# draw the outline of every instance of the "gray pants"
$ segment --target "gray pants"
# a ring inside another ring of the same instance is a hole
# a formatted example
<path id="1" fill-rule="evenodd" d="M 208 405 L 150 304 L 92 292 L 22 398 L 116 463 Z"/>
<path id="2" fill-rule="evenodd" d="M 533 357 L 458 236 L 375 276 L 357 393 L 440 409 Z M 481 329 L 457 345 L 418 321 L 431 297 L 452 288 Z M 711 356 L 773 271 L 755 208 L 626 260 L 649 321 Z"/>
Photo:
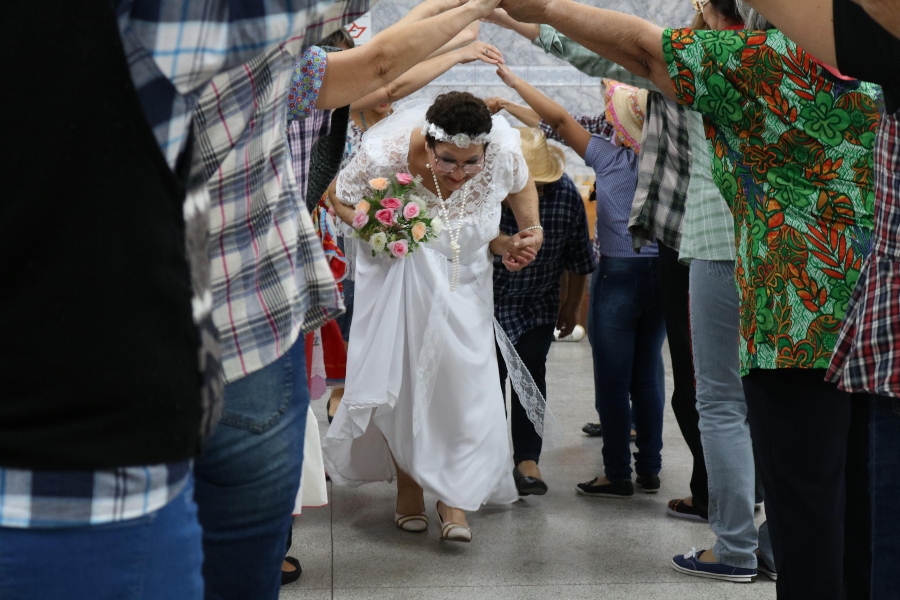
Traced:
<path id="1" fill-rule="evenodd" d="M 739 369 L 739 298 L 735 282 L 733 261 L 707 261 L 694 259 L 690 268 L 690 313 L 699 424 L 708 475 L 709 495 L 709 524 L 718 538 L 713 551 L 719 561 L 726 565 L 745 568 L 757 568 L 755 552 L 757 546 L 766 562 L 773 567 L 774 561 L 765 522 L 757 533 L 754 521 L 754 504 L 757 493 L 754 460 L 745 400 Z"/>

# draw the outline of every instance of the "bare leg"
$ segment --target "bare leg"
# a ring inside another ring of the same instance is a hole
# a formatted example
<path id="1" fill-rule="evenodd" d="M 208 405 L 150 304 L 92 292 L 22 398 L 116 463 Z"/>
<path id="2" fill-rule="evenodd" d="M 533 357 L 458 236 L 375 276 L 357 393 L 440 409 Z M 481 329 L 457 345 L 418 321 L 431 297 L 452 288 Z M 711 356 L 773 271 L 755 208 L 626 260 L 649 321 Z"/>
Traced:
<path id="1" fill-rule="evenodd" d="M 460 509 L 448 506 L 441 501 L 438 501 L 437 508 L 441 518 L 445 524 L 449 523 L 453 523 L 468 527 L 466 519 L 465 512 Z"/>
<path id="2" fill-rule="evenodd" d="M 405 472 L 397 466 L 396 461 L 394 462 L 397 474 L 397 497 L 396 512 L 401 515 L 415 515 L 424 513 L 425 509 L 424 502 L 424 493 L 422 488 Z"/>
<path id="3" fill-rule="evenodd" d="M 328 401 L 328 416 L 332 418 L 334 417 L 336 413 L 344 394 L 344 387 L 337 388 L 333 388 L 330 397 Z"/>

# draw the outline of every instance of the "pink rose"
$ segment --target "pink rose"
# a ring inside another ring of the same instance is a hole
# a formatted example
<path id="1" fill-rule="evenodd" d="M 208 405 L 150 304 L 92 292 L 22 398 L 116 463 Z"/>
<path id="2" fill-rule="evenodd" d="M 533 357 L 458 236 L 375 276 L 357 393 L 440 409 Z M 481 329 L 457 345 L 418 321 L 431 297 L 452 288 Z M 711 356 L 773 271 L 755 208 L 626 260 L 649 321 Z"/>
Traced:
<path id="1" fill-rule="evenodd" d="M 395 210 L 401 208 L 403 202 L 399 199 L 394 197 L 389 197 L 382 200 L 381 204 L 383 208 Z"/>
<path id="2" fill-rule="evenodd" d="M 352 221 L 352 227 L 357 230 L 361 229 L 368 223 L 369 219 L 368 215 L 365 213 L 356 213 Z"/>
<path id="3" fill-rule="evenodd" d="M 407 173 L 397 173 L 396 178 L 397 182 L 402 185 L 408 185 L 413 182 L 413 177 Z"/>
<path id="4" fill-rule="evenodd" d="M 403 215 L 405 219 L 410 220 L 418 217 L 420 213 L 420 209 L 419 205 L 415 202 L 410 202 L 404 207 L 403 211 Z"/>
<path id="5" fill-rule="evenodd" d="M 388 244 L 389 249 L 392 255 L 397 258 L 404 258 L 408 253 L 408 242 L 405 240 L 398 240 Z"/>
<path id="6" fill-rule="evenodd" d="M 386 208 L 378 210 L 375 214 L 375 218 L 384 225 L 389 226 L 393 225 L 395 222 L 395 211 Z"/>

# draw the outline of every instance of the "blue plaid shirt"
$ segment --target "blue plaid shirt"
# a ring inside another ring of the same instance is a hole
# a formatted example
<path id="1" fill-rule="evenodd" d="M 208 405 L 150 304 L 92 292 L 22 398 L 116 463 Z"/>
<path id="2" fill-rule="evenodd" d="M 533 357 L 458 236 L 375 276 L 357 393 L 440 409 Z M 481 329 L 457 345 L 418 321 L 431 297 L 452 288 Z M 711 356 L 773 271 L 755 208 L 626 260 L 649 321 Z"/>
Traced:
<path id="1" fill-rule="evenodd" d="M 296 37 L 313 43 L 342 24 L 333 15 L 344 12 L 350 2 L 283 0 L 243 0 L 240 4 L 224 0 L 117 0 L 116 11 L 119 28 L 133 80 L 146 117 L 170 167 L 174 167 L 185 145 L 187 131 L 200 95 L 215 75 L 247 62 Z M 0 527 L 56 527 L 106 523 L 139 517 L 161 509 L 184 488 L 190 473 L 190 460 L 171 464 L 128 467 L 96 471 L 36 471 L 0 468 Z M 208 220 L 208 195 L 204 180 L 190 180 L 185 211 L 189 232 Z M 208 281 L 194 284 L 195 312 L 199 325 L 210 321 L 211 296 Z M 189 249 L 195 240 L 187 240 Z"/>
<path id="2" fill-rule="evenodd" d="M 544 242 L 534 262 L 522 271 L 510 272 L 504 267 L 499 256 L 494 256 L 494 315 L 514 345 L 524 333 L 539 326 L 557 323 L 560 303 L 560 280 L 564 270 L 574 274 L 588 275 L 598 267 L 590 242 L 587 217 L 582 197 L 574 183 L 566 174 L 557 182 L 545 185 L 539 204 L 539 214 L 544 236 Z M 503 206 L 500 227 L 501 232 L 512 236 L 519 231 L 512 209 Z"/>

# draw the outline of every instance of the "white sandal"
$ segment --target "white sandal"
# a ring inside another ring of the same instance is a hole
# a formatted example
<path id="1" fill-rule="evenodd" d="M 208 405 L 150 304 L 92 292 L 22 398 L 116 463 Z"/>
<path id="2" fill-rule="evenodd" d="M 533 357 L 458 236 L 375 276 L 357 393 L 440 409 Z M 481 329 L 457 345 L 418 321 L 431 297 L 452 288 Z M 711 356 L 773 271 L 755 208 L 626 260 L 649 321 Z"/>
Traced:
<path id="1" fill-rule="evenodd" d="M 395 513 L 395 520 L 398 527 L 403 530 L 409 532 L 422 532 L 426 530 L 429 522 L 428 517 L 423 513 L 411 515 L 402 515 L 398 513 Z"/>
<path id="2" fill-rule="evenodd" d="M 446 541 L 467 542 L 471 542 L 473 536 L 469 527 L 453 522 L 444 523 L 439 510 L 439 505 L 435 506 L 441 529 L 440 539 Z"/>

